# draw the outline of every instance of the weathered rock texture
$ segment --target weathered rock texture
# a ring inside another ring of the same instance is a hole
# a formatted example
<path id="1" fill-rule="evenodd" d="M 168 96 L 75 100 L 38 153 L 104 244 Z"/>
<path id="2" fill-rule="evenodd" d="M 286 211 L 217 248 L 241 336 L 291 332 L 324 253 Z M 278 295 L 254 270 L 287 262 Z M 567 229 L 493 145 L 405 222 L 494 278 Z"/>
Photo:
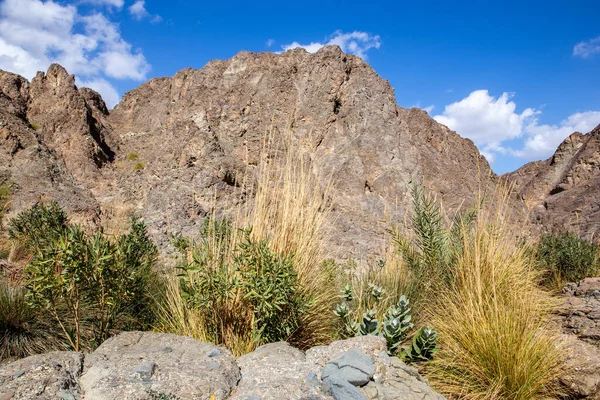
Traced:
<path id="1" fill-rule="evenodd" d="M 597 237 L 600 232 L 600 125 L 587 134 L 576 132 L 563 141 L 551 158 L 528 164 L 506 176 L 519 190 L 519 195 L 532 210 L 531 221 L 543 232 L 560 232 L 571 231 L 589 239 Z"/>
<path id="2" fill-rule="evenodd" d="M 579 398 L 600 399 L 600 278 L 588 278 L 578 283 L 569 283 L 563 290 L 563 297 L 564 301 L 561 307 L 558 320 L 562 327 L 564 333 L 563 338 L 565 345 L 567 358 L 565 372 L 560 378 L 560 382 L 565 390 L 565 398 Z"/>
<path id="3" fill-rule="evenodd" d="M 130 332 L 117 335 L 104 343 L 94 352 L 88 355 L 72 352 L 57 352 L 33 356 L 0 367 L 0 399 L 126 400 L 210 399 L 279 400 L 285 399 L 342 400 L 360 399 L 367 400 L 412 400 L 445 399 L 433 391 L 414 369 L 407 366 L 397 358 L 391 359 L 385 351 L 385 340 L 377 337 L 359 337 L 311 349 L 306 354 L 282 342 L 265 345 L 237 360 L 227 350 L 186 337 L 148 332 Z M 340 367 L 333 375 L 328 367 L 333 365 Z"/>
<path id="4" fill-rule="evenodd" d="M 196 234 L 198 226 L 214 206 L 215 192 L 218 207 L 235 198 L 236 176 L 256 164 L 263 137 L 268 133 L 281 137 L 288 133 L 306 145 L 314 168 L 332 176 L 335 192 L 335 222 L 330 240 L 330 250 L 334 256 L 366 257 L 383 249 L 383 233 L 387 226 L 385 221 L 402 222 L 410 202 L 409 191 L 412 183 L 421 180 L 452 209 L 473 200 L 481 182 L 485 185 L 493 184 L 495 177 L 471 141 L 462 138 L 417 109 L 406 110 L 397 106 L 392 87 L 360 58 L 344 54 L 337 46 L 328 46 L 312 55 L 300 48 L 280 54 L 242 52 L 229 60 L 214 60 L 200 70 L 186 69 L 169 78 L 154 79 L 127 93 L 110 114 L 98 94 L 87 89 L 76 89 L 72 76 L 59 66 L 53 64 L 46 74 L 40 73 L 31 83 L 13 74 L 0 71 L 1 180 L 15 182 L 13 214 L 43 195 L 92 220 L 99 217 L 106 224 L 121 215 L 135 211 L 151 223 L 151 233 L 164 249 L 171 233 Z"/>

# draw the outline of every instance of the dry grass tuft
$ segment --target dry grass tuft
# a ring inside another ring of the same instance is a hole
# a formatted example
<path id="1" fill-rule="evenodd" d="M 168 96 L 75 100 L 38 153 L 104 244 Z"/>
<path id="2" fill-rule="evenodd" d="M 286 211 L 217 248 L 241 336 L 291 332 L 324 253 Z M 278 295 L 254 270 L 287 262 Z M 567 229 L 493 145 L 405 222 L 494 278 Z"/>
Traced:
<path id="1" fill-rule="evenodd" d="M 440 351 L 427 368 L 429 376 L 437 388 L 452 398 L 477 399 L 531 399 L 551 395 L 552 383 L 561 371 L 563 355 L 556 332 L 548 326 L 549 314 L 553 307 L 551 297 L 537 286 L 538 278 L 530 252 L 518 243 L 513 227 L 507 223 L 509 212 L 508 191 L 503 191 L 490 203 L 496 206 L 496 211 L 486 211 L 480 208 L 476 223 L 467 229 L 463 238 L 462 249 L 453 266 L 454 278 L 452 283 L 439 294 L 437 301 L 428 308 L 432 326 L 438 330 L 440 339 Z"/>

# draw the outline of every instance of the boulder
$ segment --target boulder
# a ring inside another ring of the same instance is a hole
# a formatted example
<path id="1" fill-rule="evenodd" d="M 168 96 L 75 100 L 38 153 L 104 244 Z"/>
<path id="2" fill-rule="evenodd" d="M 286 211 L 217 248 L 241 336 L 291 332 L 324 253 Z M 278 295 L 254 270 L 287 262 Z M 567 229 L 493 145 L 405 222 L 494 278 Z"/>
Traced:
<path id="1" fill-rule="evenodd" d="M 233 356 L 228 350 L 187 337 L 149 332 L 125 332 L 107 340 L 95 351 L 85 358 L 84 372 L 80 379 L 80 384 L 85 400 L 101 400 L 116 399 L 149 400 L 158 398 L 187 399 L 226 399 L 240 378 L 240 371 Z"/>
<path id="2" fill-rule="evenodd" d="M 60 399 L 65 400 L 73 400 L 78 399 L 81 392 L 78 382 L 83 366 L 83 354 L 75 352 L 52 352 L 45 354 L 31 356 L 11 363 L 0 368 L 0 400 L 19 400 L 23 399 L 50 400 Z"/>
<path id="3" fill-rule="evenodd" d="M 20 399 L 53 400 L 175 400 L 194 399 L 213 400 L 222 399 L 245 400 L 397 400 L 436 400 L 445 398 L 433 390 L 414 368 L 409 367 L 397 358 L 388 356 L 385 350 L 385 342 L 382 338 L 371 336 L 353 338 L 310 349 L 306 354 L 284 342 L 267 344 L 236 360 L 228 350 L 187 337 L 151 332 L 125 332 L 107 340 L 95 351 L 87 355 L 74 352 L 57 352 L 29 357 L 6 365 L 0 369 L 0 400 Z"/>

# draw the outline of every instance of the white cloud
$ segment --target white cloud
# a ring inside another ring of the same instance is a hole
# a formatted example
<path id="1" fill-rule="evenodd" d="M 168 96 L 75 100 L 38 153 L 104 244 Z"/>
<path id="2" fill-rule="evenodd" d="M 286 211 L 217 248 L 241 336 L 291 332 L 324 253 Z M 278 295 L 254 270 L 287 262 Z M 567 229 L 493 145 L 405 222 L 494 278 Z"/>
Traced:
<path id="1" fill-rule="evenodd" d="M 529 161 L 547 158 L 553 154 L 557 147 L 567 136 L 576 131 L 587 133 L 600 123 L 600 111 L 590 111 L 572 114 L 558 125 L 552 125 L 540 124 L 538 118 L 542 112 L 529 107 L 520 113 L 516 113 L 516 104 L 509 99 L 513 96 L 504 92 L 498 99 L 490 95 L 487 90 L 478 90 L 469 94 L 466 98 L 446 106 L 443 114 L 434 116 L 435 120 L 454 130 L 464 137 L 471 138 L 490 163 L 499 155 L 511 155 Z M 523 145 L 517 148 L 505 146 L 505 142 L 523 137 Z"/>
<path id="2" fill-rule="evenodd" d="M 145 5 L 145 0 L 138 0 L 128 8 L 130 15 L 135 19 L 139 21 L 146 18 L 151 18 L 150 23 L 158 23 L 162 21 L 162 17 L 159 15 L 151 16 L 151 14 L 146 10 Z"/>
<path id="3" fill-rule="evenodd" d="M 146 9 L 145 6 L 145 1 L 143 0 L 137 0 L 134 4 L 129 7 L 129 12 L 135 19 L 140 20 L 150 15 Z"/>
<path id="4" fill-rule="evenodd" d="M 271 47 L 272 47 L 275 42 L 275 40 L 273 39 L 268 39 L 265 44 L 266 44 L 266 46 L 270 48 Z"/>
<path id="5" fill-rule="evenodd" d="M 522 149 L 511 151 L 511 154 L 530 161 L 531 160 L 546 158 L 553 154 L 560 143 L 567 137 L 574 132 L 586 133 L 590 131 L 600 123 L 600 111 L 588 111 L 570 115 L 568 118 L 562 121 L 557 125 L 538 125 L 537 119 L 524 128 L 528 136 Z"/>
<path id="6" fill-rule="evenodd" d="M 379 49 L 381 45 L 380 38 L 378 35 L 374 35 L 364 32 L 356 31 L 349 33 L 344 33 L 340 31 L 336 31 L 333 35 L 331 35 L 325 43 L 316 42 L 312 42 L 309 44 L 301 44 L 295 41 L 290 44 L 281 46 L 284 51 L 300 47 L 311 53 L 315 53 L 321 48 L 326 45 L 338 45 L 344 52 L 354 54 L 366 60 L 367 56 L 366 52 L 373 48 Z"/>
<path id="7" fill-rule="evenodd" d="M 74 5 L 64 5 L 48 0 L 4 0 L 0 5 L 0 68 L 23 75 L 29 79 L 33 78 L 37 71 L 44 70 L 53 62 L 59 63 L 84 82 L 99 82 L 103 80 L 108 84 L 96 85 L 101 94 L 113 99 L 116 91 L 107 79 L 121 79 L 144 80 L 150 67 L 142 53 L 133 50 L 131 45 L 122 38 L 117 24 L 109 20 L 104 14 L 97 12 L 83 16 Z M 117 7 L 123 1 L 113 0 L 94 0 L 95 4 L 108 4 Z"/>
<path id="8" fill-rule="evenodd" d="M 81 2 L 83 3 L 87 3 L 97 5 L 104 5 L 116 7 L 117 9 L 121 9 L 122 8 L 124 4 L 124 0 L 83 0 Z"/>
<path id="9" fill-rule="evenodd" d="M 578 56 L 583 58 L 587 58 L 595 55 L 600 53 L 600 36 L 596 37 L 587 41 L 583 41 L 578 43 L 574 46 L 573 53 L 574 56 Z"/>
<path id="10" fill-rule="evenodd" d="M 106 80 L 101 78 L 97 78 L 89 81 L 83 80 L 78 80 L 78 85 L 81 87 L 87 87 L 92 89 L 99 93 L 101 93 L 102 97 L 109 109 L 111 109 L 120 101 L 120 97 L 115 87 L 111 83 Z"/>
<path id="11" fill-rule="evenodd" d="M 479 146 L 515 138 L 521 135 L 524 122 L 536 113 L 531 107 L 519 114 L 515 113 L 516 105 L 513 101 L 509 101 L 511 95 L 505 92 L 497 99 L 489 95 L 488 90 L 476 90 L 464 99 L 446 106 L 443 114 L 433 117 L 439 122 L 458 132 L 463 136 L 470 138 Z"/>

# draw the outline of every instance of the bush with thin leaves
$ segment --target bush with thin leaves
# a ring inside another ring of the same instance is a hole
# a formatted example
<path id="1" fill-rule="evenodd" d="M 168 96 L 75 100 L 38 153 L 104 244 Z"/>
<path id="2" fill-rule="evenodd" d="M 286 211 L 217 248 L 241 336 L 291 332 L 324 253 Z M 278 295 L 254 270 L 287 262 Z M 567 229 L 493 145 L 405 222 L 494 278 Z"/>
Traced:
<path id="1" fill-rule="evenodd" d="M 65 212 L 54 202 L 47 206 L 39 204 L 21 213 L 11 221 L 11 237 L 24 243 L 32 256 L 24 271 L 29 304 L 33 308 L 47 312 L 60 327 L 70 347 L 78 351 L 83 348 L 92 348 L 104 341 L 115 329 L 127 327 L 138 328 L 148 326 L 149 308 L 152 302 L 148 294 L 148 286 L 152 281 L 153 271 L 157 250 L 147 235 L 145 224 L 137 219 L 132 219 L 130 232 L 112 240 L 100 232 L 87 236 L 80 226 L 68 224 Z"/>
<path id="2" fill-rule="evenodd" d="M 542 236 L 537 247 L 536 258 L 539 267 L 543 273 L 543 285 L 561 290 L 567 282 L 577 282 L 585 278 L 597 276 L 600 271 L 600 246 L 580 238 L 576 235 L 572 233 L 564 234 L 550 234 Z"/>
<path id="3" fill-rule="evenodd" d="M 428 377 L 434 386 L 451 398 L 521 400 L 551 396 L 554 381 L 561 371 L 564 353 L 560 346 L 557 328 L 550 323 L 551 299 L 537 284 L 539 278 L 531 253 L 519 243 L 514 234 L 507 191 L 499 190 L 487 204 L 494 205 L 483 208 L 481 200 L 472 217 L 454 219 L 454 225 L 446 228 L 442 224 L 443 210 L 415 200 L 414 216 L 430 214 L 423 223 L 416 221 L 414 232 L 416 240 L 398 243 L 400 253 L 404 255 L 418 276 L 431 277 L 436 281 L 427 283 L 422 287 L 427 295 L 422 314 L 438 333 L 439 349 L 426 368 Z M 420 354 L 413 348 L 410 353 Z"/>

